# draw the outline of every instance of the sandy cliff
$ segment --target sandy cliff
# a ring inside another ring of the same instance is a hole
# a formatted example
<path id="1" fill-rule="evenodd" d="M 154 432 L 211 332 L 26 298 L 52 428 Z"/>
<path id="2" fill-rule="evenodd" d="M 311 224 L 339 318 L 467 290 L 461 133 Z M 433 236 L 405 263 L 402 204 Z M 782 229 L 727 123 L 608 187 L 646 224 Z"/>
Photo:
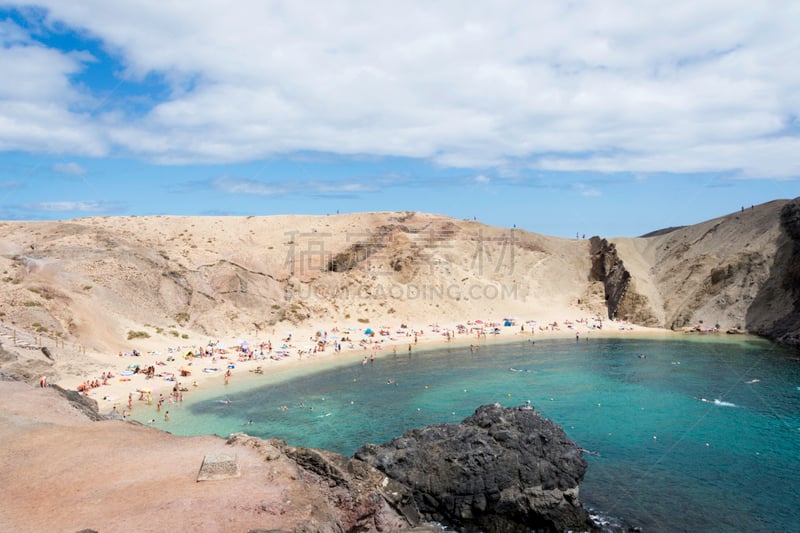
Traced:
<path id="1" fill-rule="evenodd" d="M 56 345 L 62 363 L 85 352 L 113 354 L 135 345 L 160 349 L 169 344 L 204 344 L 210 339 L 249 336 L 259 338 L 273 330 L 286 331 L 300 324 L 375 327 L 420 321 L 419 328 L 440 320 L 537 316 L 575 317 L 589 271 L 588 242 L 547 237 L 512 229 L 494 228 L 475 222 L 417 213 L 377 213 L 334 216 L 220 217 L 216 218 L 154 217 L 93 218 L 61 222 L 0 222 L 0 300 L 6 345 L 13 330 L 17 343 Z M 594 312 L 604 311 L 599 298 Z"/>
<path id="2" fill-rule="evenodd" d="M 631 278 L 630 286 L 618 315 L 637 323 L 679 329 L 688 327 L 705 329 L 718 326 L 723 330 L 737 328 L 764 335 L 785 344 L 798 345 L 800 330 L 798 269 L 800 249 L 800 198 L 790 201 L 776 201 L 746 209 L 709 221 L 644 238 L 614 239 L 615 251 Z"/>
<path id="3" fill-rule="evenodd" d="M 779 200 L 698 224 L 639 238 L 571 240 L 420 213 L 377 213 L 324 216 L 223 217 L 102 217 L 65 221 L 0 223 L 0 338 L 7 346 L 47 346 L 57 354 L 57 372 L 70 373 L 86 353 L 113 354 L 133 347 L 205 344 L 209 339 L 264 335 L 304 325 L 371 327 L 419 322 L 420 327 L 434 322 L 511 316 L 526 320 L 563 320 L 586 316 L 608 315 L 642 325 L 674 329 L 718 326 L 759 332 L 790 344 L 798 340 L 798 201 Z M 51 362 L 37 352 L 30 358 L 46 366 Z M 4 366 L 15 364 L 11 354 Z"/>

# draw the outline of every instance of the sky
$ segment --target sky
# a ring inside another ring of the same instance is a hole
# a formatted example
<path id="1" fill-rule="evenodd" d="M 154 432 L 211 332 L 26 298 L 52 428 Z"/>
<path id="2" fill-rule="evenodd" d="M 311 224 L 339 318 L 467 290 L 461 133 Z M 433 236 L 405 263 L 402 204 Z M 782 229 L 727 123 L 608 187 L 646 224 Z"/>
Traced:
<path id="1" fill-rule="evenodd" d="M 771 200 L 800 195 L 800 1 L 604 1 L 289 1 L 45 0 L 22 3 L 0 2 L 0 220 L 61 220 L 88 216 L 329 214 L 371 211 L 424 211 L 562 237 L 579 235 L 635 236 L 666 227 L 693 224 Z"/>

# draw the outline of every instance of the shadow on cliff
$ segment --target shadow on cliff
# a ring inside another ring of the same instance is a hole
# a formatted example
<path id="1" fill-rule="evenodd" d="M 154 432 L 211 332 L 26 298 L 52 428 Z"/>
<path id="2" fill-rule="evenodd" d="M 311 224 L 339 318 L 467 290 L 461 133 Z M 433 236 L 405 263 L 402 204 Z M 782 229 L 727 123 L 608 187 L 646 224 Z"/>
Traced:
<path id="1" fill-rule="evenodd" d="M 746 313 L 746 328 L 752 332 L 784 345 L 800 348 L 800 198 L 796 198 L 783 207 L 780 214 L 780 222 L 782 233 L 777 243 L 777 250 L 774 261 L 770 269 L 770 276 L 762 286 Z"/>
<path id="2" fill-rule="evenodd" d="M 661 327 L 662 325 L 652 311 L 650 302 L 647 297 L 637 291 L 635 282 L 618 253 L 615 245 L 604 238 L 593 236 L 590 240 L 590 252 L 591 264 L 588 280 L 592 282 L 602 282 L 604 291 L 608 318 L 625 320 L 641 325 L 651 327 Z"/>

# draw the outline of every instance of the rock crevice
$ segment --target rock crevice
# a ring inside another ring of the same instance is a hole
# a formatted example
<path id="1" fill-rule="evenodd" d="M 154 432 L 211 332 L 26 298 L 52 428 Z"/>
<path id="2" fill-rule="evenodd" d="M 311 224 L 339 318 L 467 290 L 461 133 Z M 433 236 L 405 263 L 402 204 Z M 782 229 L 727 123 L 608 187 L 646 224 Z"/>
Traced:
<path id="1" fill-rule="evenodd" d="M 616 246 L 605 239 L 595 236 L 590 239 L 591 268 L 589 274 L 589 281 L 603 282 L 607 310 L 609 319 L 621 319 L 648 326 L 656 326 L 660 325 L 652 311 L 647 297 L 636 291 L 631 273 L 626 268 L 617 251 Z"/>

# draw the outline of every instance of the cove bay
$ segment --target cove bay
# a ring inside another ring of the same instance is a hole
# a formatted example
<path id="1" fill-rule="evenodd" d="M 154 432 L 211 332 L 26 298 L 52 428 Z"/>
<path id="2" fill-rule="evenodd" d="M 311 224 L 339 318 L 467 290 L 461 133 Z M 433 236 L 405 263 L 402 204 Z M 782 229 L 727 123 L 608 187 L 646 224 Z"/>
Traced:
<path id="1" fill-rule="evenodd" d="M 257 380 L 248 381 L 247 388 L 171 406 L 174 415 L 167 429 L 176 434 L 245 433 L 264 438 L 280 438 L 292 445 L 321 448 L 349 455 L 365 443 L 382 443 L 412 428 L 437 423 L 457 423 L 483 404 L 521 405 L 528 402 L 544 416 L 557 422 L 586 452 L 590 467 L 581 486 L 581 497 L 588 508 L 607 519 L 653 531 L 796 530 L 800 525 L 800 366 L 796 353 L 753 338 L 699 337 L 682 340 L 616 339 L 546 340 L 446 349 L 424 352 L 385 354 L 368 364 L 352 362 L 260 386 Z"/>

